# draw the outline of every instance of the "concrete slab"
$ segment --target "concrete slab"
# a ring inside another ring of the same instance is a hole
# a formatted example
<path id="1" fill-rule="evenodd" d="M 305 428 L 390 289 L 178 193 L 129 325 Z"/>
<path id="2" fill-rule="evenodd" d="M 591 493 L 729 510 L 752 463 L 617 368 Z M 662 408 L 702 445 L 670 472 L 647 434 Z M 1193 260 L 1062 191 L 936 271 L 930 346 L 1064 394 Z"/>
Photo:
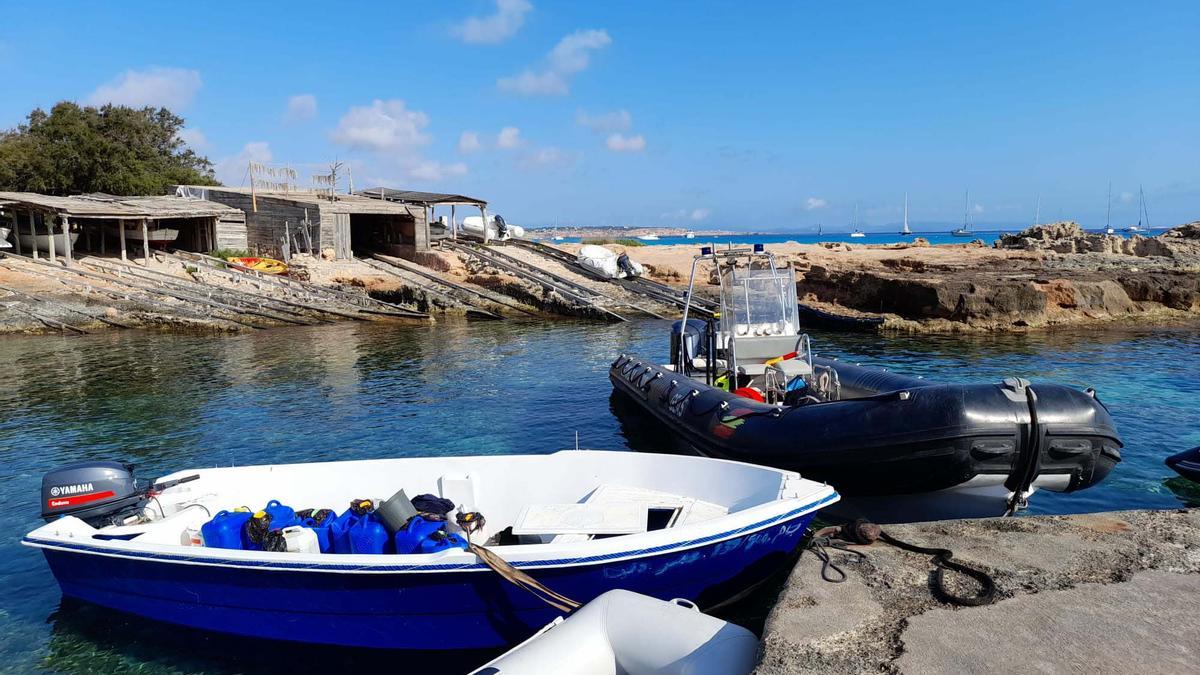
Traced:
<path id="1" fill-rule="evenodd" d="M 1068 597 L 1078 589 L 1125 583 L 1144 570 L 1159 570 L 1179 575 L 1200 574 L 1200 509 L 1172 511 L 1135 511 L 1075 516 L 1046 516 L 937 522 L 887 526 L 891 535 L 917 545 L 950 548 L 957 558 L 989 573 L 996 581 L 1000 602 L 995 607 L 950 609 L 938 602 L 930 591 L 932 565 L 929 556 L 906 552 L 882 543 L 855 548 L 867 554 L 865 559 L 834 551 L 831 557 L 849 572 L 846 583 L 830 584 L 820 579 L 821 563 L 809 552 L 802 555 L 765 625 L 760 663 L 756 671 L 760 675 L 809 672 L 896 672 L 906 651 L 905 631 L 915 618 L 932 611 L 950 614 L 956 622 L 972 623 L 975 615 L 1033 595 L 1062 590 Z M 974 653 L 977 640 L 959 639 L 941 652 L 942 666 L 922 661 L 921 669 L 963 669 L 949 659 Z M 950 573 L 946 578 L 952 590 L 959 593 L 974 591 L 975 581 Z M 1095 628 L 1089 638 L 1094 642 L 1113 639 L 1108 628 Z M 1086 660 L 1075 663 L 1080 669 L 1106 671 L 1102 663 Z M 1143 619 L 1139 609 L 1125 618 L 1130 627 Z M 1117 600 L 1095 600 L 1104 610 Z M 1194 605 L 1199 594 L 1190 592 Z M 1003 664 L 989 663 L 991 670 Z"/>
<path id="2" fill-rule="evenodd" d="M 1146 570 L 1135 575 L 1130 581 L 1116 584 L 1085 584 L 1070 590 L 1051 591 L 1018 597 L 992 606 L 969 610 L 936 609 L 911 619 L 901 636 L 903 653 L 895 664 L 904 673 L 1029 673 L 1126 672 L 1175 674 L 1200 671 L 1200 575 Z"/>

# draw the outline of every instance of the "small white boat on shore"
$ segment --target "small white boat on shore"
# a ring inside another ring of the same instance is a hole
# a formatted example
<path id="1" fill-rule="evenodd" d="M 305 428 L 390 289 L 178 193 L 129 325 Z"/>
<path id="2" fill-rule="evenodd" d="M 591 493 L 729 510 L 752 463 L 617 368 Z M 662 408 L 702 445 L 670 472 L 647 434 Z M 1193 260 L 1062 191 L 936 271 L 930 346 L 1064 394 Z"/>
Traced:
<path id="1" fill-rule="evenodd" d="M 524 228 L 518 225 L 504 223 L 505 234 L 501 236 L 495 215 L 488 215 L 487 238 L 504 240 L 512 238 L 523 238 L 525 234 Z M 470 235 L 483 238 L 484 234 L 482 216 L 468 216 L 462 219 L 461 230 Z"/>
<path id="2" fill-rule="evenodd" d="M 23 250 L 31 250 L 36 247 L 39 251 L 50 252 L 50 235 L 41 234 L 33 235 L 18 233 L 18 238 Z M 66 251 L 67 245 L 67 239 L 63 234 L 59 233 L 53 235 L 54 239 L 54 245 L 56 253 L 61 254 Z M 77 241 L 80 235 L 77 231 L 70 233 L 70 242 L 73 246 Z"/>
<path id="3" fill-rule="evenodd" d="M 666 601 L 623 590 L 614 590 L 603 594 L 567 618 L 559 617 L 533 637 L 475 671 L 471 675 L 539 675 L 546 672 L 564 675 L 595 675 L 619 673 L 626 675 L 744 675 L 754 668 L 759 642 L 753 633 L 742 627 L 702 613 L 690 602 L 678 599 Z"/>
<path id="4" fill-rule="evenodd" d="M 12 246 L 8 239 L 9 235 L 11 231 L 9 228 L 0 227 L 0 248 L 11 248 Z"/>
<path id="5" fill-rule="evenodd" d="M 147 230 L 148 241 L 153 245 L 164 246 L 173 242 L 178 238 L 179 230 L 174 228 L 156 227 L 152 227 Z M 143 237 L 141 226 L 124 228 L 126 240 L 142 241 Z M 118 228 L 114 226 L 110 226 L 105 228 L 108 234 L 114 237 L 119 237 L 120 233 Z"/>

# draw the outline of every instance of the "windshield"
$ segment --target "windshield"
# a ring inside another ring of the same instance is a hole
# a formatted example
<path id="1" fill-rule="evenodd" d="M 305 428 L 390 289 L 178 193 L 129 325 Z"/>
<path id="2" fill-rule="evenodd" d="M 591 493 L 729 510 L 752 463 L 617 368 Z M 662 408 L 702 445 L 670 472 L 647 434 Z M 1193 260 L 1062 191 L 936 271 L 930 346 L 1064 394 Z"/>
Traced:
<path id="1" fill-rule="evenodd" d="M 790 265 L 779 269 L 763 268 L 753 269 L 733 267 L 722 270 L 722 293 L 723 317 L 733 322 L 736 335 L 794 335 L 798 332 L 796 290 L 794 278 Z"/>

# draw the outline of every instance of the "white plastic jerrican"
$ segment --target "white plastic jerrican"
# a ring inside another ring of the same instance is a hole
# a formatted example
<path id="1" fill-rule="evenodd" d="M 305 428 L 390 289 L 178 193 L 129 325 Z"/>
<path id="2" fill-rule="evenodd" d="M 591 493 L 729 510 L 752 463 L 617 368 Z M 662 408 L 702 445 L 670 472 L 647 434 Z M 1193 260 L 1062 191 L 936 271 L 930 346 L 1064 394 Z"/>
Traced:
<path id="1" fill-rule="evenodd" d="M 288 552 L 309 553 L 320 553 L 319 543 L 315 531 L 309 528 L 298 526 L 293 526 L 282 530 Z"/>

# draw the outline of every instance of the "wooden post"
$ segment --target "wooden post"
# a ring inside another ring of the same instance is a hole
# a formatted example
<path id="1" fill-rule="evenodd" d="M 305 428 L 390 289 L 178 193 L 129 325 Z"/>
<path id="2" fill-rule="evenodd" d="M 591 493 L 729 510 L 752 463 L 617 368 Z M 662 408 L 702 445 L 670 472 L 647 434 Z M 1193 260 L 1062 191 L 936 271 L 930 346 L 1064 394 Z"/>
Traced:
<path id="1" fill-rule="evenodd" d="M 32 210 L 29 213 L 29 222 L 30 234 L 32 238 L 32 256 L 35 260 L 39 259 L 39 251 L 36 240 L 35 214 Z"/>
<path id="2" fill-rule="evenodd" d="M 44 224 L 47 231 L 48 239 L 49 261 L 52 263 L 56 262 L 56 245 L 51 217 L 47 215 L 44 219 Z"/>
<path id="3" fill-rule="evenodd" d="M 149 266 L 150 253 L 148 231 L 148 220 L 144 218 L 141 221 L 143 248 L 144 265 Z"/>
<path id="4" fill-rule="evenodd" d="M 71 239 L 69 229 L 69 221 L 67 216 L 63 215 L 61 218 L 61 230 L 64 237 L 64 243 L 66 263 L 69 267 L 73 264 L 73 260 Z"/>
<path id="5" fill-rule="evenodd" d="M 124 219 L 118 219 L 117 224 L 119 232 L 120 252 L 121 261 L 127 261 L 126 235 L 124 225 Z"/>
<path id="6" fill-rule="evenodd" d="M 451 221 L 450 225 L 451 237 L 453 239 L 457 239 L 457 226 L 455 210 L 456 212 L 456 206 L 452 204 L 451 207 Z"/>
<path id="7" fill-rule="evenodd" d="M 106 227 L 102 224 L 99 225 L 100 243 L 100 252 L 102 256 L 106 254 Z"/>
<path id="8" fill-rule="evenodd" d="M 482 215 L 483 231 L 483 243 L 486 244 L 489 242 L 489 232 L 487 218 L 487 210 L 485 206 L 479 206 Z"/>
<path id="9" fill-rule="evenodd" d="M 22 246 L 20 240 L 20 232 L 19 215 L 15 208 L 12 213 L 13 217 L 13 234 L 15 242 L 15 250 L 18 255 L 22 255 Z"/>

